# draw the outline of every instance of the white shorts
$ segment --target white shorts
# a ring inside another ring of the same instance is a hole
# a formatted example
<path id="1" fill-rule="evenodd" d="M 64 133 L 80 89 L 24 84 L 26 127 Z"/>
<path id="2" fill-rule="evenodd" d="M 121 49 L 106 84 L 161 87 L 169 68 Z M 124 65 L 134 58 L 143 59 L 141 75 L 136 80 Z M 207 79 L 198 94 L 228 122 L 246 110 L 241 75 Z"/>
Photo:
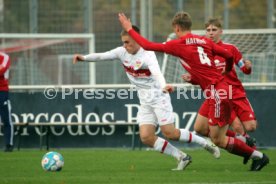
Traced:
<path id="1" fill-rule="evenodd" d="M 137 117 L 137 120 L 140 126 L 144 124 L 151 124 L 157 126 L 157 125 L 161 126 L 163 125 L 170 124 L 174 123 L 174 116 L 170 98 L 163 98 L 163 100 L 160 100 L 160 102 L 153 104 L 142 104 L 139 109 Z"/>

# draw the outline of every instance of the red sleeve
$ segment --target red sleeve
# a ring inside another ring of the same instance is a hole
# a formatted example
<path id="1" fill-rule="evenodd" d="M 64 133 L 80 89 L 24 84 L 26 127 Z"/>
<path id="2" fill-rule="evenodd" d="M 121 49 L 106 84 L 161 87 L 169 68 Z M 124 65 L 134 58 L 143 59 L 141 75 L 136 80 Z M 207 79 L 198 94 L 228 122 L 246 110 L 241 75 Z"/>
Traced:
<path id="1" fill-rule="evenodd" d="M 238 65 L 239 61 L 242 59 L 242 55 L 237 48 L 233 45 L 232 48 L 232 52 L 231 52 L 233 55 L 235 64 Z"/>
<path id="2" fill-rule="evenodd" d="M 177 45 L 173 43 L 177 42 L 176 40 L 172 40 L 165 43 L 159 43 L 151 42 L 146 39 L 139 34 L 133 29 L 130 29 L 128 33 L 143 49 L 148 50 L 160 52 L 163 52 L 171 55 L 178 56 L 178 55 L 177 51 L 179 50 L 174 48 L 178 46 Z"/>
<path id="3" fill-rule="evenodd" d="M 10 65 L 10 58 L 9 56 L 5 54 L 6 55 L 2 54 L 0 56 L 1 63 L 0 66 L 0 75 L 4 75 L 4 74 L 8 69 Z"/>
<path id="4" fill-rule="evenodd" d="M 238 49 L 238 47 L 237 49 L 234 45 L 232 48 L 232 52 L 234 56 L 234 61 L 236 66 L 237 65 L 243 73 L 248 75 L 251 74 L 251 70 L 252 72 L 251 68 L 249 69 L 246 68 L 243 63 L 242 55 Z"/>
<path id="5" fill-rule="evenodd" d="M 151 42 L 146 39 L 139 34 L 133 29 L 130 29 L 132 30 L 128 30 L 130 31 L 128 32 L 131 37 L 142 47 L 146 50 L 157 51 L 161 52 L 165 52 L 164 46 L 165 45 L 161 43 L 157 43 Z"/>
<path id="6" fill-rule="evenodd" d="M 232 69 L 234 61 L 232 60 L 234 59 L 232 53 L 231 53 L 227 51 L 223 48 L 217 45 L 218 44 L 213 44 L 213 49 L 215 53 L 215 55 L 218 55 L 224 58 L 225 58 L 226 62 L 226 64 L 225 71 L 230 72 Z"/>
<path id="7" fill-rule="evenodd" d="M 243 73 L 248 75 L 251 74 L 252 70 L 251 68 L 249 69 L 248 69 L 244 66 L 241 68 L 240 69 Z"/>
<path id="8" fill-rule="evenodd" d="M 194 85 L 199 85 L 199 83 L 192 77 L 194 76 L 191 76 L 191 80 L 188 82 Z"/>

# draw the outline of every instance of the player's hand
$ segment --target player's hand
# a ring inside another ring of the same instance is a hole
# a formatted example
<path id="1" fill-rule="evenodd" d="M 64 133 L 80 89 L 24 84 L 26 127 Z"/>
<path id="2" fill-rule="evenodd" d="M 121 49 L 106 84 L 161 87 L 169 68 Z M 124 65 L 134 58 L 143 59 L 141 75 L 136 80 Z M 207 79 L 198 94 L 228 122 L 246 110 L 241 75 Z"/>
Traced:
<path id="1" fill-rule="evenodd" d="M 128 32 L 128 31 L 132 29 L 132 24 L 129 18 L 126 17 L 124 13 L 119 13 L 118 16 L 120 22 L 123 29 Z"/>
<path id="2" fill-rule="evenodd" d="M 245 67 L 248 71 L 249 70 L 252 68 L 252 64 L 250 60 L 244 60 Z"/>
<path id="3" fill-rule="evenodd" d="M 85 60 L 83 56 L 79 54 L 75 54 L 73 58 L 73 64 L 75 64 L 80 61 L 84 61 Z"/>
<path id="4" fill-rule="evenodd" d="M 186 82 L 190 82 L 191 81 L 191 77 L 190 73 L 186 73 L 182 75 L 181 74 L 182 79 Z"/>
<path id="5" fill-rule="evenodd" d="M 174 87 L 172 85 L 168 84 L 163 88 L 163 92 L 166 93 L 172 93 L 174 91 Z"/>

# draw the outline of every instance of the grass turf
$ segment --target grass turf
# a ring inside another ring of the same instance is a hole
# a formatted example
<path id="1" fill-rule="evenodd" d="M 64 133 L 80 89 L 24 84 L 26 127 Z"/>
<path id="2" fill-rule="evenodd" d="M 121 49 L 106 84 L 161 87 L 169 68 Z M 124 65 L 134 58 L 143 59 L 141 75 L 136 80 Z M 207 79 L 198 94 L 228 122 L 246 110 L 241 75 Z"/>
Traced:
<path id="1" fill-rule="evenodd" d="M 137 184 L 156 183 L 160 184 L 164 183 L 167 184 L 171 183 L 200 184 L 270 184 L 276 183 L 276 167 L 275 163 L 276 157 L 276 150 L 263 150 L 270 157 L 270 161 L 269 165 L 259 172 L 252 172 L 248 171 L 251 163 L 243 166 L 241 157 L 233 156 L 222 150 L 222 157 L 218 160 L 214 159 L 210 154 L 203 150 L 184 150 L 193 157 L 193 163 L 187 167 L 185 171 L 181 171 L 175 172 L 170 170 L 176 166 L 176 161 L 171 157 L 160 154 L 153 151 L 133 151 L 125 149 L 63 149 L 56 150 L 64 156 L 65 162 L 64 169 L 60 172 L 47 172 L 42 169 L 41 164 L 41 160 L 46 151 L 32 150 L 25 150 L 15 151 L 11 153 L 0 152 L 0 184 L 62 184 L 81 184 L 118 183 L 122 184 L 126 183 Z"/>

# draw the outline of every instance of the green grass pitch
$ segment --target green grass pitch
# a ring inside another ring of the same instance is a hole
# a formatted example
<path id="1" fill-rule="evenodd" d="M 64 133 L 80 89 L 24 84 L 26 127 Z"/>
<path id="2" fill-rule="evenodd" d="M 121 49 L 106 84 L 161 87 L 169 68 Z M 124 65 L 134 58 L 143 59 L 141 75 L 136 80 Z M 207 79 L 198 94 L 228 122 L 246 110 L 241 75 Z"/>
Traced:
<path id="1" fill-rule="evenodd" d="M 172 168 L 176 167 L 176 162 L 173 158 L 153 151 L 139 150 L 132 151 L 125 149 L 68 149 L 52 150 L 60 153 L 64 156 L 65 162 L 63 170 L 59 172 L 47 172 L 42 169 L 41 164 L 42 157 L 47 151 L 32 150 L 26 150 L 15 151 L 11 153 L 0 152 L 0 184 L 95 184 L 105 183 L 110 184 L 116 183 L 121 184 L 137 184 L 155 184 L 173 184 L 177 183 L 192 184 L 276 184 L 276 150 L 263 150 L 270 158 L 270 164 L 259 172 L 249 172 L 250 162 L 246 165 L 242 165 L 242 158 L 235 156 L 223 151 L 220 159 L 216 160 L 207 152 L 201 149 L 191 150 L 184 150 L 193 157 L 193 162 L 187 167 L 185 171 L 171 171 Z"/>

